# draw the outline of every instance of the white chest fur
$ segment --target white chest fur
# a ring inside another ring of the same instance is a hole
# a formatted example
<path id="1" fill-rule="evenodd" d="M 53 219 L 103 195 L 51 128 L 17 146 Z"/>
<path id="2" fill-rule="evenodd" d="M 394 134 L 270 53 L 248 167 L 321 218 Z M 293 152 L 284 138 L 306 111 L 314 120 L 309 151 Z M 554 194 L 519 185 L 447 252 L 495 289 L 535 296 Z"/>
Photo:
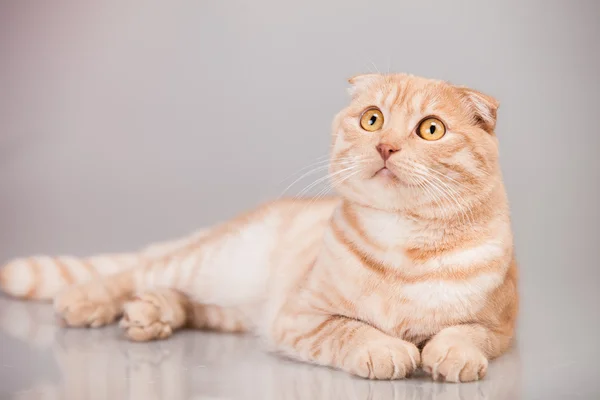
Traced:
<path id="1" fill-rule="evenodd" d="M 357 222 L 338 214 L 334 217 L 345 235 L 343 240 L 332 231 L 327 233 L 325 242 L 329 249 L 330 258 L 327 262 L 337 276 L 343 276 L 335 284 L 337 289 L 355 305 L 355 317 L 368 322 L 391 334 L 399 336 L 427 337 L 446 326 L 467 321 L 472 318 L 484 307 L 488 293 L 498 286 L 503 281 L 505 269 L 488 270 L 484 268 L 477 274 L 461 274 L 474 267 L 502 258 L 506 255 L 506 247 L 501 240 L 495 239 L 446 253 L 422 264 L 414 265 L 404 252 L 406 244 L 415 233 L 415 226 L 410 222 L 399 218 L 390 220 L 389 215 L 382 215 L 375 211 L 365 219 L 364 213 L 358 223 L 361 231 L 356 229 Z"/>

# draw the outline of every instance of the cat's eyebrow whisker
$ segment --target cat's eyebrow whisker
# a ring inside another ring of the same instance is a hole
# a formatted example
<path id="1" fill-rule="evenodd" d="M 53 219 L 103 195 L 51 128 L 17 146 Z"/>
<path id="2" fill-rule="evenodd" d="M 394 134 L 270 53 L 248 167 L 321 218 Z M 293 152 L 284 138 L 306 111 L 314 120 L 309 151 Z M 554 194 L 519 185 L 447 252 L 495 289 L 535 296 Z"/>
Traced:
<path id="1" fill-rule="evenodd" d="M 380 71 L 372 60 L 369 60 L 371 64 L 372 66 L 373 64 L 373 66 L 377 72 L 377 73 L 381 74 L 381 72 Z"/>

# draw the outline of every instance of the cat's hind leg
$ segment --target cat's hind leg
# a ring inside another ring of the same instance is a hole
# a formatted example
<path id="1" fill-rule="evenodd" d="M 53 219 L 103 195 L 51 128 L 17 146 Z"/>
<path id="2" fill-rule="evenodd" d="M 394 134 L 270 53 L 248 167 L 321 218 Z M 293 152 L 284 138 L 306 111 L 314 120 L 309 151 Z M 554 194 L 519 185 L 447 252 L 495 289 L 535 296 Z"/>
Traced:
<path id="1" fill-rule="evenodd" d="M 204 230 L 185 238 L 149 246 L 137 254 L 126 256 L 96 256 L 85 259 L 68 258 L 68 266 L 82 270 L 82 266 L 96 266 L 113 267 L 106 273 L 107 268 L 102 269 L 105 275 L 95 273 L 92 279 L 66 287 L 54 295 L 52 291 L 46 290 L 43 298 L 47 298 L 51 293 L 54 297 L 55 311 L 67 326 L 76 327 L 97 327 L 113 323 L 123 314 L 123 307 L 134 295 L 156 287 L 170 287 L 176 284 L 175 277 L 178 273 L 179 266 L 177 261 L 183 258 L 177 254 L 188 254 L 194 246 L 198 244 L 206 234 Z M 67 258 L 48 258 L 47 267 L 65 268 Z M 28 262 L 36 267 L 34 258 Z M 58 285 L 52 288 L 56 293 Z"/>
<path id="2" fill-rule="evenodd" d="M 127 337 L 134 341 L 145 341 L 157 339 L 164 339 L 172 335 L 174 331 L 184 326 L 188 322 L 190 313 L 190 303 L 187 297 L 176 290 L 166 288 L 149 290 L 136 295 L 132 300 L 126 303 L 123 308 L 123 316 L 119 324 L 124 330 Z"/>
<path id="3" fill-rule="evenodd" d="M 195 303 L 237 308 L 254 306 L 264 300 L 272 270 L 271 263 L 278 249 L 278 244 L 285 229 L 290 226 L 281 213 L 287 211 L 287 207 L 269 205 L 184 239 L 152 246 L 138 254 L 138 263 L 128 270 L 69 289 L 59 295 L 55 302 L 58 314 L 63 316 L 68 325 L 96 327 L 113 322 L 123 310 L 124 303 L 135 294 L 142 294 L 153 290 L 174 289 Z M 206 308 L 204 312 L 207 327 L 211 328 L 212 309 Z M 223 325 L 214 328 L 230 330 L 240 330 L 234 326 L 227 328 Z M 158 337 L 167 333 L 148 334 Z"/>
<path id="4" fill-rule="evenodd" d="M 122 307 L 126 300 L 133 294 L 135 289 L 133 271 L 129 270 L 104 277 L 100 277 L 84 283 L 74 285 L 65 289 L 55 297 L 54 302 L 55 312 L 67 326 L 76 327 L 98 327 L 112 323 L 122 314 Z"/>
<path id="5" fill-rule="evenodd" d="M 124 305 L 124 312 L 120 324 L 128 338 L 134 341 L 146 341 L 158 339 L 164 339 L 172 335 L 174 331 L 186 327 L 197 329 L 206 329 L 227 332 L 243 332 L 249 329 L 248 321 L 238 309 L 221 307 L 212 305 L 205 305 L 191 302 L 187 296 L 177 290 L 165 288 L 145 291 L 139 294 Z"/>
<path id="6" fill-rule="evenodd" d="M 242 333 L 252 330 L 250 320 L 240 309 L 233 307 L 224 307 L 213 305 L 208 305 L 192 303 L 191 313 L 188 326 L 195 329 L 211 330 L 215 331 L 231 333 Z"/>

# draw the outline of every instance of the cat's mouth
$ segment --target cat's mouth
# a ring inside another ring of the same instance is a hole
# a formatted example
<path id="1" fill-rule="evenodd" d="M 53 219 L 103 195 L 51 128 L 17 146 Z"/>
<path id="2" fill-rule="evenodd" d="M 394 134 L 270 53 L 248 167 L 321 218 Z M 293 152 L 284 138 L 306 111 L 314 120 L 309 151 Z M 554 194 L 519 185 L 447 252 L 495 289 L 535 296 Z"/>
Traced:
<path id="1" fill-rule="evenodd" d="M 378 176 L 385 178 L 393 179 L 398 180 L 398 177 L 389 169 L 385 166 L 384 166 L 375 173 L 373 177 Z"/>
<path id="2" fill-rule="evenodd" d="M 403 180 L 401 177 L 386 166 L 383 167 L 376 171 L 372 178 L 378 178 L 388 183 L 397 183 L 409 187 L 413 185 Z"/>

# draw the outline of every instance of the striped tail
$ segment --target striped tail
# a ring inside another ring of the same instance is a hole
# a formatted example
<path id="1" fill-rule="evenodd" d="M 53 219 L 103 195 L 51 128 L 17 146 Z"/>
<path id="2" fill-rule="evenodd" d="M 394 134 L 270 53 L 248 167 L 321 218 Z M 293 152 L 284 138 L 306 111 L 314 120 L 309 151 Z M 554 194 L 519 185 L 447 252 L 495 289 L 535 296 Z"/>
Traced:
<path id="1" fill-rule="evenodd" d="M 84 282 L 99 276 L 112 274 L 139 265 L 142 260 L 141 255 L 127 254 L 109 255 L 97 256 L 81 259 L 66 256 L 60 257 L 36 256 L 32 257 L 15 259 L 7 263 L 0 271 L 0 286 L 4 292 L 14 297 L 33 300 L 50 300 L 63 289 L 70 285 Z"/>
<path id="2" fill-rule="evenodd" d="M 185 251 L 197 245 L 199 241 L 207 235 L 208 230 L 200 230 L 189 236 L 166 242 L 151 244 L 137 253 L 93 256 L 88 258 L 36 256 L 32 257 L 15 259 L 9 262 L 0 269 L 0 288 L 7 294 L 18 298 L 36 300 L 51 300 L 63 289 L 73 284 L 81 283 L 97 277 L 114 274 L 137 266 L 141 266 L 150 261 L 168 257 L 178 252 Z"/>

